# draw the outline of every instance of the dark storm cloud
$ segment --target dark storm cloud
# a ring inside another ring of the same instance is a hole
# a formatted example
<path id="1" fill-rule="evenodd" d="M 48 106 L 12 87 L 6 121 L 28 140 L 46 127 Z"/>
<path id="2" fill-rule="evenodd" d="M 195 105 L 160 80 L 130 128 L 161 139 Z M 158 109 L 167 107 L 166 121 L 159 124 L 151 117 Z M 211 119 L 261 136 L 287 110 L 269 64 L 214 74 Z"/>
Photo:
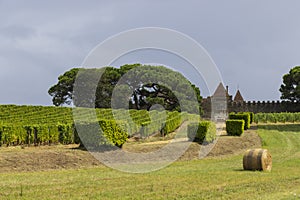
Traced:
<path id="1" fill-rule="evenodd" d="M 299 37 L 300 33 L 298 11 L 300 7 L 300 2 L 296 0 L 284 1 L 259 1 L 255 0 L 241 1 L 237 0 L 221 1 L 157 1 L 142 1 L 138 0 L 130 1 L 8 1 L 0 1 L 0 90 L 1 94 L 0 103 L 35 104 L 51 104 L 51 100 L 47 93 L 48 88 L 55 83 L 58 75 L 73 67 L 80 65 L 87 54 L 99 43 L 108 37 L 122 31 L 133 28 L 149 26 L 163 27 L 177 30 L 192 37 L 206 48 L 216 63 L 223 77 L 224 82 L 229 85 L 231 93 L 235 93 L 238 85 L 246 100 L 278 100 L 280 95 L 278 91 L 282 75 L 288 72 L 290 68 L 299 63 L 300 54 L 298 50 L 300 43 Z M 151 55 L 144 54 L 145 60 L 151 60 Z M 132 62 L 131 58 L 122 60 Z"/>

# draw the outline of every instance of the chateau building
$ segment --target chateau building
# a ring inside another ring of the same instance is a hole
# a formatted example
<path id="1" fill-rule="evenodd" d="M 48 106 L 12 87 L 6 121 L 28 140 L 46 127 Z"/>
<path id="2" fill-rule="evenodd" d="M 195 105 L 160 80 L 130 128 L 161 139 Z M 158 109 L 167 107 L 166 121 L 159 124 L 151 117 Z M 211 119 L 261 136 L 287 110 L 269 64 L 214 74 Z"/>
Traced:
<path id="1" fill-rule="evenodd" d="M 233 112 L 252 112 L 257 113 L 262 112 L 266 113 L 279 112 L 300 112 L 300 102 L 274 101 L 250 101 L 246 102 L 243 97 L 241 92 L 238 89 L 234 97 L 229 94 L 228 86 L 226 86 L 226 90 L 222 83 L 220 83 L 217 88 L 213 95 L 202 99 L 203 116 L 201 116 L 205 118 L 209 118 L 213 117 L 214 120 L 224 120 L 228 118 L 228 113 Z"/>

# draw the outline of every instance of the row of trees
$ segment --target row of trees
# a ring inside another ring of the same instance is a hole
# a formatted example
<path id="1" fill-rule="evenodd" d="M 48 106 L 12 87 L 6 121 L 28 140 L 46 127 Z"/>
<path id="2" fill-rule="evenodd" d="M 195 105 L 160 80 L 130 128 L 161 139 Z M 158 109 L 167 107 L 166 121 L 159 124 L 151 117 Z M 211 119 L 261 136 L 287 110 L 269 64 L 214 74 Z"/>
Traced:
<path id="1" fill-rule="evenodd" d="M 201 112 L 200 105 L 202 99 L 199 88 L 192 84 L 180 73 L 162 66 L 155 66 L 135 64 L 124 65 L 119 68 L 108 67 L 97 69 L 84 69 L 74 68 L 66 72 L 58 78 L 58 83 L 51 87 L 48 92 L 52 97 L 53 104 L 57 106 L 74 103 L 76 106 L 85 107 L 108 108 L 125 108 L 141 110 L 142 109 L 150 110 L 151 106 L 158 104 L 164 107 L 164 109 L 171 111 L 187 111 L 193 113 L 197 113 Z M 96 94 L 86 92 L 91 90 L 97 82 Z"/>

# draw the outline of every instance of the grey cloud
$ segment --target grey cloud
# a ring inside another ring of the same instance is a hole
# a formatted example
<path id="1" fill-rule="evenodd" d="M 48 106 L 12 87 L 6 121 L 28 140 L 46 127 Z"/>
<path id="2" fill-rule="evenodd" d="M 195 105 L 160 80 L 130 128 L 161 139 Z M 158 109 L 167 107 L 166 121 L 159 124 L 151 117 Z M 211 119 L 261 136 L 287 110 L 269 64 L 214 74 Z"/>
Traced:
<path id="1" fill-rule="evenodd" d="M 163 1 L 140 1 L 136 0 L 128 1 L 27 1 L 2 0 L 0 4 L 0 92 L 8 95 L 1 96 L 0 103 L 6 103 L 31 104 L 52 104 L 46 90 L 55 83 L 58 75 L 75 66 L 79 66 L 90 50 L 99 43 L 108 37 L 121 31 L 136 27 L 153 26 L 171 28 L 187 34 L 203 45 L 208 51 L 220 69 L 225 83 L 230 85 L 230 89 L 234 94 L 238 84 L 246 100 L 279 100 L 278 88 L 280 84 L 282 75 L 295 65 L 299 64 L 300 28 L 297 14 L 300 7 L 300 2 L 296 0 L 284 1 L 233 0 L 225 1 L 173 1 L 169 0 Z M 144 60 L 133 57 L 124 58 L 122 62 L 144 61 L 160 60 L 143 53 Z M 196 82 L 197 77 L 191 72 L 184 72 Z M 15 93 L 16 88 L 20 88 L 21 94 Z M 171 61 L 166 61 L 170 66 L 175 64 Z"/>

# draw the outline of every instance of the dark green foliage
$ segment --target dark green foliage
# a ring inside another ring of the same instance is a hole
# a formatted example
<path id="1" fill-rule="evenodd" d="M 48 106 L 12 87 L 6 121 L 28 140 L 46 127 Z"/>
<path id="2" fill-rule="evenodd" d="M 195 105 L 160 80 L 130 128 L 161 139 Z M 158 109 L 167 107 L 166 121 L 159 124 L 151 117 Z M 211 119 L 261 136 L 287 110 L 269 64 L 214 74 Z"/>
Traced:
<path id="1" fill-rule="evenodd" d="M 34 130 L 33 126 L 29 125 L 27 125 L 23 126 L 24 130 L 25 128 L 26 134 L 25 144 L 29 144 L 29 145 L 33 143 L 34 141 L 33 130 Z"/>
<path id="2" fill-rule="evenodd" d="M 136 64 L 124 65 L 119 68 L 107 67 L 99 69 L 81 69 L 75 68 L 66 72 L 58 78 L 58 83 L 50 88 L 48 92 L 53 98 L 53 104 L 57 106 L 73 102 L 77 107 L 91 107 L 104 108 L 125 109 L 129 104 L 129 108 L 139 110 L 143 109 L 150 110 L 151 106 L 158 104 L 162 105 L 166 110 L 173 111 L 184 111 L 192 113 L 200 113 L 203 111 L 199 106 L 202 100 L 199 88 L 192 84 L 181 74 L 163 66 L 155 66 Z M 91 90 L 97 81 L 96 98 L 94 93 L 84 92 Z M 74 90 L 73 85 L 76 79 L 76 85 L 75 89 L 76 94 L 73 94 Z"/>
<path id="3" fill-rule="evenodd" d="M 181 124 L 181 117 L 180 113 L 176 112 L 170 112 L 172 113 L 168 113 L 168 116 L 166 122 L 164 124 L 162 129 L 161 130 L 161 135 L 164 136 L 176 130 Z"/>
<path id="4" fill-rule="evenodd" d="M 245 121 L 243 120 L 234 119 L 232 120 L 226 120 L 226 130 L 228 135 L 237 136 L 239 136 L 243 134 L 244 133 L 244 129 Z"/>
<path id="5" fill-rule="evenodd" d="M 6 144 L 7 146 L 12 145 L 32 144 L 37 145 L 57 143 L 59 142 L 63 144 L 69 144 L 74 143 L 73 138 L 73 131 L 70 125 L 66 124 L 52 125 L 43 124 L 37 125 L 38 124 L 32 125 L 20 125 L 9 124 L 5 125 L 0 125 L 0 139 L 1 145 Z"/>
<path id="6" fill-rule="evenodd" d="M 250 115 L 249 113 L 245 113 L 239 114 L 230 113 L 229 115 L 229 119 L 240 119 L 245 121 L 244 128 L 244 130 L 246 130 L 250 128 Z"/>
<path id="7" fill-rule="evenodd" d="M 250 116 L 250 124 L 252 124 L 254 120 L 254 113 L 253 112 L 249 112 Z"/>
<path id="8" fill-rule="evenodd" d="M 300 66 L 296 66 L 289 71 L 289 73 L 284 75 L 283 78 L 283 83 L 280 88 L 281 95 L 281 99 L 284 99 L 293 102 L 300 102 Z"/>
<path id="9" fill-rule="evenodd" d="M 72 96 L 72 92 L 69 91 L 73 91 L 73 87 L 75 80 L 76 77 L 79 70 L 78 68 L 74 68 L 66 72 L 62 75 L 58 77 L 58 83 L 50 88 L 48 91 L 49 95 L 50 95 L 53 97 L 52 101 L 55 106 L 58 106 L 64 104 L 70 104 L 71 102 Z"/>
<path id="10" fill-rule="evenodd" d="M 252 124 L 254 119 L 254 113 L 253 112 L 240 112 L 237 114 L 247 114 L 248 113 L 250 116 L 250 124 Z M 232 114 L 234 114 L 233 112 Z"/>
<path id="11" fill-rule="evenodd" d="M 53 144 L 54 142 L 54 144 L 59 142 L 59 133 L 57 125 L 48 124 L 50 125 L 48 125 L 49 135 L 49 144 Z"/>
<path id="12" fill-rule="evenodd" d="M 101 135 L 99 131 L 99 127 L 98 123 L 91 123 L 85 122 L 76 123 L 76 124 L 74 132 L 74 139 L 75 143 L 80 144 L 80 147 L 84 147 L 87 149 L 93 149 L 98 147 L 102 144 L 103 144 L 103 137 L 101 137 Z"/>
<path id="13" fill-rule="evenodd" d="M 212 142 L 216 137 L 216 126 L 213 122 L 209 121 L 202 121 L 198 123 L 192 123 L 188 125 L 188 133 L 187 135 L 189 139 L 200 143 L 207 142 Z"/>
<path id="14" fill-rule="evenodd" d="M 59 142 L 62 144 L 70 144 L 74 143 L 74 134 L 73 125 L 71 124 L 58 124 L 57 129 L 58 127 L 59 137 Z"/>
<path id="15" fill-rule="evenodd" d="M 95 123 L 84 122 L 76 124 L 76 133 L 74 134 L 76 143 L 80 143 L 82 147 L 83 146 L 88 149 L 92 149 L 97 148 L 104 146 L 113 146 L 122 147 L 122 145 L 126 142 L 128 138 L 128 134 L 127 131 L 128 127 L 126 123 L 121 121 L 107 120 L 101 120 L 97 123 L 99 124 Z M 79 131 L 80 135 L 78 133 Z"/>
<path id="16" fill-rule="evenodd" d="M 1 125 L 0 129 L 1 141 L 1 145 L 5 144 L 9 145 L 12 144 L 14 138 L 13 137 L 12 130 L 13 132 L 12 128 L 14 127 L 6 125 Z"/>

